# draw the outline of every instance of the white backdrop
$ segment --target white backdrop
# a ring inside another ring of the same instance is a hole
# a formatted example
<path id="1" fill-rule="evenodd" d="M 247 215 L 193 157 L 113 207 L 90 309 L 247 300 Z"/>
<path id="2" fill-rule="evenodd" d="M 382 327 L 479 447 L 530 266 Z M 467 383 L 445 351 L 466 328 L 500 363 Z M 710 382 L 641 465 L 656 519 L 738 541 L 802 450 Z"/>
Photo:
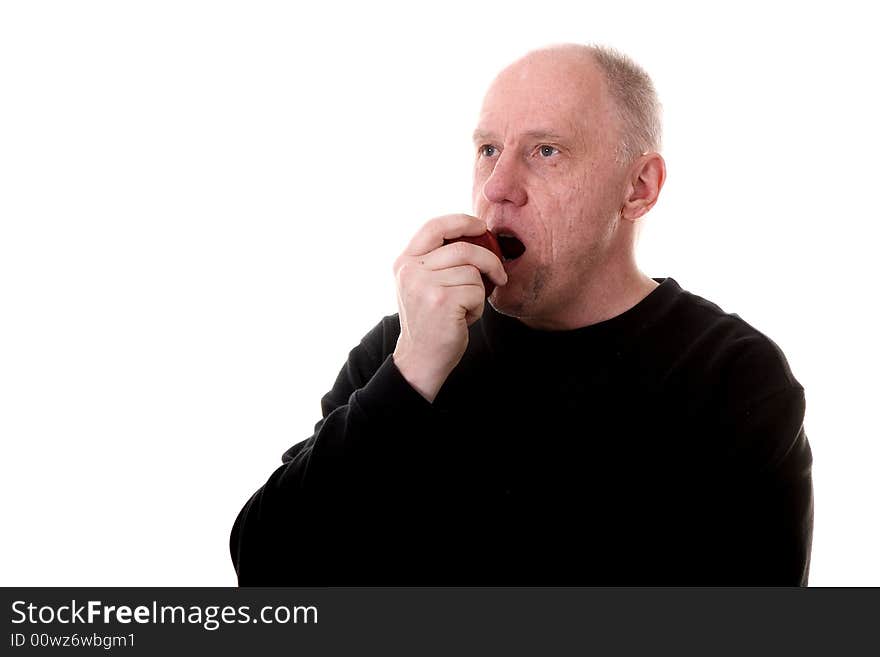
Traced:
<path id="1" fill-rule="evenodd" d="M 417 228 L 434 215 L 470 211 L 471 134 L 483 91 L 496 71 L 531 48 L 564 41 L 605 43 L 629 53 L 652 74 L 664 106 L 668 181 L 642 235 L 639 263 L 652 277 L 670 276 L 767 333 L 783 348 L 808 397 L 806 425 L 815 457 L 816 514 L 811 585 L 880 585 L 877 462 L 877 296 L 871 263 L 878 233 L 876 64 L 880 59 L 867 3 L 717 3 L 605 2 L 356 3 L 234 2 L 27 2 L 0 3 L 0 423 L 3 538 L 0 542 L 0 585 L 234 585 L 227 535 L 239 509 L 272 472 L 286 448 L 310 435 L 320 415 L 319 398 L 329 389 L 350 348 L 383 316 L 397 311 L 391 264 Z"/>

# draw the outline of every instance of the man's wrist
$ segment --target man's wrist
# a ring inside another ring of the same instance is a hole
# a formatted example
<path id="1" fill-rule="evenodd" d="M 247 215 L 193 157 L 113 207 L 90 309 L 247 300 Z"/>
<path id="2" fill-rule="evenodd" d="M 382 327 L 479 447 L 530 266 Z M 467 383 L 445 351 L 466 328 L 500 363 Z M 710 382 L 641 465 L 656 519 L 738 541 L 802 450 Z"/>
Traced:
<path id="1" fill-rule="evenodd" d="M 434 400 L 447 376 L 437 373 L 432 373 L 430 368 L 415 362 L 405 354 L 396 350 L 392 355 L 393 363 L 407 383 L 425 399 L 431 404 Z"/>

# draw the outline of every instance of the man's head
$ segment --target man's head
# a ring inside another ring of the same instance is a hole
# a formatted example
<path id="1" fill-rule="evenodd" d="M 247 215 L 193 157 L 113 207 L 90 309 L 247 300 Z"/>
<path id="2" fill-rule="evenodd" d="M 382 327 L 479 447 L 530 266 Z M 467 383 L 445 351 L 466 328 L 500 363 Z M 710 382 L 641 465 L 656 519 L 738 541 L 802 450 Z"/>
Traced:
<path id="1" fill-rule="evenodd" d="M 473 195 L 474 211 L 497 234 L 514 234 L 527 248 L 520 258 L 505 263 L 510 282 L 496 290 L 489 299 L 498 311 L 521 318 L 536 327 L 563 328 L 577 324 L 578 306 L 604 290 L 621 289 L 639 275 L 633 258 L 639 218 L 654 205 L 665 178 L 665 165 L 658 151 L 660 138 L 659 107 L 649 78 L 634 63 L 606 48 L 566 45 L 533 51 L 499 73 L 485 97 L 474 138 L 476 152 Z"/>

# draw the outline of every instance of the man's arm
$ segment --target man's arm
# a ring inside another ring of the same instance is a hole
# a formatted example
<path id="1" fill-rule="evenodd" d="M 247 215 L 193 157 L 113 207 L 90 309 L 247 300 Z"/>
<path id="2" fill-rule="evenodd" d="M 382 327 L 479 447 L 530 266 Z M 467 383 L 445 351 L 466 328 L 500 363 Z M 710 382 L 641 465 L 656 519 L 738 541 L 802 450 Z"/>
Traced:
<path id="1" fill-rule="evenodd" d="M 468 328 L 483 314 L 485 295 L 481 274 L 487 274 L 499 286 L 508 281 L 500 259 L 491 251 L 467 242 L 444 244 L 446 240 L 486 233 L 486 222 L 472 216 L 457 214 L 434 218 L 420 228 L 394 264 L 399 313 L 392 323 L 387 317 L 351 353 L 332 390 L 322 400 L 323 419 L 316 425 L 314 435 L 285 453 L 284 464 L 251 499 L 237 518 L 231 537 L 231 553 L 241 584 L 306 584 L 350 583 L 370 577 L 375 581 L 383 564 L 394 560 L 382 547 L 390 542 L 370 540 L 384 529 L 397 536 L 397 519 L 424 512 L 406 505 L 414 488 L 430 486 L 428 435 L 439 423 L 440 414 L 431 403 L 468 348 Z"/>
<path id="2" fill-rule="evenodd" d="M 744 405 L 737 414 L 734 429 L 730 476 L 726 479 L 729 514 L 723 538 L 729 559 L 722 574 L 725 583 L 744 585 L 771 585 L 806 586 L 808 581 L 813 525 L 812 453 L 803 426 L 805 406 L 804 390 L 795 384 Z"/>
<path id="3" fill-rule="evenodd" d="M 404 459 L 416 448 L 421 430 L 432 423 L 435 409 L 401 376 L 390 354 L 396 341 L 395 316 L 384 319 L 352 350 L 333 387 L 321 400 L 323 416 L 311 437 L 288 450 L 282 458 L 283 464 L 251 498 L 237 516 L 230 538 L 231 555 L 241 585 L 326 584 L 331 581 L 341 581 L 357 554 L 351 545 L 351 560 L 343 561 L 346 548 L 339 539 L 349 533 L 342 524 L 350 509 L 359 502 L 358 483 L 381 477 L 389 458 Z"/>

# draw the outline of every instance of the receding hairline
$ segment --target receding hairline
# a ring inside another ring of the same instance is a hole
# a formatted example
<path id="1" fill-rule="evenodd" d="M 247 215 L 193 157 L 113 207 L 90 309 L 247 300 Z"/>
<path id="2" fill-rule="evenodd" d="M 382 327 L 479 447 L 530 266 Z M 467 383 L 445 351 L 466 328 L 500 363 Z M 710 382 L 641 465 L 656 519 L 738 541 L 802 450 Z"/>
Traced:
<path id="1" fill-rule="evenodd" d="M 620 129 L 620 138 L 616 148 L 616 160 L 624 164 L 644 153 L 661 150 L 662 107 L 658 99 L 653 82 L 647 72 L 627 55 L 608 46 L 597 44 L 564 43 L 547 46 L 530 51 L 504 69 L 499 76 L 519 65 L 526 64 L 531 60 L 560 54 L 582 59 L 589 62 L 600 75 L 607 96 L 616 115 Z"/>

